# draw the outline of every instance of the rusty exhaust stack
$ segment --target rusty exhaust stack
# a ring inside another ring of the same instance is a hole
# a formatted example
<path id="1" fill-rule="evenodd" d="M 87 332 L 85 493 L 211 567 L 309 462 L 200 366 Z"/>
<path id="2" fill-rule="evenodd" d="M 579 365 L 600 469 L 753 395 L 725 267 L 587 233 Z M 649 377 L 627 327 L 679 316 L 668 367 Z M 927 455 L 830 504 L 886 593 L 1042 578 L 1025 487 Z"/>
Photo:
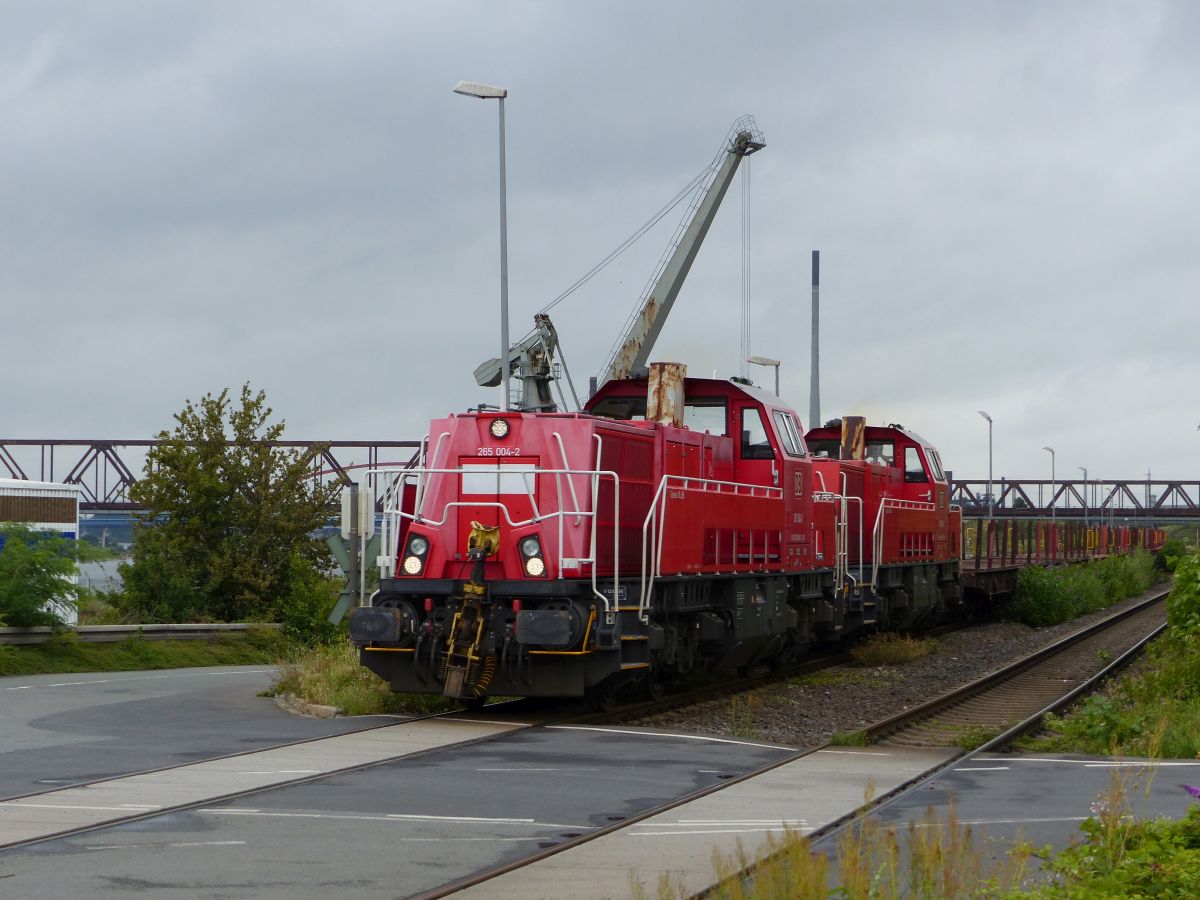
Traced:
<path id="1" fill-rule="evenodd" d="M 866 421 L 864 416 L 843 416 L 840 452 L 840 458 L 844 460 L 863 460 L 865 455 L 865 429 Z"/>
<path id="2" fill-rule="evenodd" d="M 686 376 L 686 364 L 656 362 L 650 364 L 649 372 L 646 417 L 647 421 L 654 421 L 661 424 L 679 427 L 683 426 L 684 404 L 684 380 Z"/>

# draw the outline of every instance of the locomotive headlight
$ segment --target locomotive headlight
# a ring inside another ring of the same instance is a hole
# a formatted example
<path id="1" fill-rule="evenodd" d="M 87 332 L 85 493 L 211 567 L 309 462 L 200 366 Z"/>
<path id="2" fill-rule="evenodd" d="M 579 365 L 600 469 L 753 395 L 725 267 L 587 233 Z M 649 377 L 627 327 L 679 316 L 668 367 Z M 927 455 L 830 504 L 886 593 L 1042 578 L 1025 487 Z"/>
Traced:
<path id="1" fill-rule="evenodd" d="M 407 547 L 402 564 L 402 568 L 405 574 L 412 575 L 420 575 L 425 567 L 426 557 L 430 547 L 428 538 L 415 533 L 408 538 Z"/>
<path id="2" fill-rule="evenodd" d="M 495 439 L 503 439 L 508 436 L 510 430 L 510 426 L 507 420 L 500 418 L 495 418 L 490 424 L 490 432 Z"/>
<path id="3" fill-rule="evenodd" d="M 524 557 L 523 564 L 524 570 L 527 575 L 533 577 L 539 577 L 545 574 L 546 566 L 543 557 L 543 552 L 539 538 L 535 535 L 530 535 L 519 541 L 518 546 L 520 554 Z"/>

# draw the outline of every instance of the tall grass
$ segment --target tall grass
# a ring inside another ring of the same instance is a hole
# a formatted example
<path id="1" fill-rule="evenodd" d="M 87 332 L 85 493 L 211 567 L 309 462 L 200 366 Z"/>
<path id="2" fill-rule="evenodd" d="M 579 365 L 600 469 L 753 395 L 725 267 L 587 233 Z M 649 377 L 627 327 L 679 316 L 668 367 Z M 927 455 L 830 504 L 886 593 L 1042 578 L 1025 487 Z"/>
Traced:
<path id="1" fill-rule="evenodd" d="M 738 841 L 732 853 L 713 852 L 714 887 L 705 895 L 720 900 L 806 900 L 830 897 L 878 900 L 1012 896 L 1028 873 L 1032 850 L 1020 841 L 1006 857 L 991 862 L 971 826 L 960 824 L 952 804 L 944 822 L 929 808 L 919 821 L 902 828 L 881 823 L 876 817 L 863 815 L 842 833 L 832 854 L 814 851 L 812 843 L 795 828 L 786 827 L 778 834 L 769 834 L 753 854 Z M 656 884 L 658 900 L 690 896 L 678 878 L 665 873 Z M 633 897 L 646 898 L 647 894 L 634 879 Z"/>
<path id="2" fill-rule="evenodd" d="M 372 672 L 359 664 L 359 652 L 347 639 L 296 651 L 280 664 L 278 678 L 267 693 L 271 695 L 292 695 L 311 703 L 336 707 L 347 715 L 396 714 L 425 714 L 458 708 L 461 704 L 438 695 L 392 693 L 388 684 Z"/>
<path id="3" fill-rule="evenodd" d="M 850 655 L 860 664 L 870 666 L 901 665 L 930 654 L 937 646 L 936 640 L 929 638 L 915 638 L 911 636 L 888 632 L 876 634 L 850 650 Z"/>

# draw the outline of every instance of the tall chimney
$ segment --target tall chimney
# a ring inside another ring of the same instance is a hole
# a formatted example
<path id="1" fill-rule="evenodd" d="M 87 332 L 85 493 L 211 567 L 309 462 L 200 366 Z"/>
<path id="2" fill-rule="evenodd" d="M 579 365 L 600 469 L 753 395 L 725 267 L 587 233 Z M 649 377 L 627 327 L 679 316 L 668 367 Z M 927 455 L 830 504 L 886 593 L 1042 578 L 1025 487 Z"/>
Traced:
<path id="1" fill-rule="evenodd" d="M 810 396 L 808 428 L 821 427 L 820 408 L 819 363 L 819 250 L 812 250 L 812 259 L 811 302 L 812 308 L 811 351 Z"/>

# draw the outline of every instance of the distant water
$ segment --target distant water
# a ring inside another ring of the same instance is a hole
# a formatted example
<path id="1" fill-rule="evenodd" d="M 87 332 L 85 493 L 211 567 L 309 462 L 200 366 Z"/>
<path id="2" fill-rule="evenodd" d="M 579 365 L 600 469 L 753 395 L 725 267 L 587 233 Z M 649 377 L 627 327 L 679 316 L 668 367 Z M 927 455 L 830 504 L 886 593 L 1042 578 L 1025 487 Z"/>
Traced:
<path id="1" fill-rule="evenodd" d="M 115 559 L 96 562 L 85 562 L 78 565 L 80 586 L 107 593 L 118 591 L 122 588 L 122 580 L 117 571 L 123 560 Z"/>

